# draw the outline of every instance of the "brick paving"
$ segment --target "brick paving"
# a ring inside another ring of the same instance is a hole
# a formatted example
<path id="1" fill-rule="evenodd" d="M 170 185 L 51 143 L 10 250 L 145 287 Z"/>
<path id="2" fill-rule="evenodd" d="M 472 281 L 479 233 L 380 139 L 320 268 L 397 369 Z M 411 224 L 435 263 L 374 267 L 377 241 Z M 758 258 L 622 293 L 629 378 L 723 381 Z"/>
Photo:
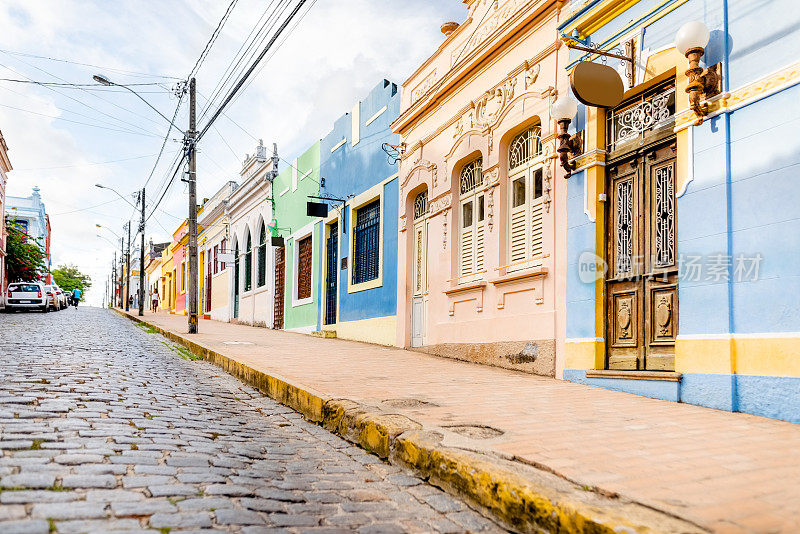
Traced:
<path id="1" fill-rule="evenodd" d="M 364 532 L 497 532 L 501 529 L 457 500 L 331 434 L 209 364 L 193 360 L 175 346 L 107 310 L 83 307 L 50 314 L 0 315 L 0 533 L 155 532 Z"/>
<path id="2" fill-rule="evenodd" d="M 253 367 L 330 398 L 344 398 L 394 410 L 444 434 L 446 444 L 499 454 L 541 466 L 582 485 L 594 486 L 720 532 L 800 532 L 800 431 L 800 425 L 749 415 L 669 402 L 396 349 L 210 321 L 200 321 L 200 333 L 191 340 Z M 186 333 L 186 317 L 163 314 L 147 314 L 146 320 L 177 333 Z M 484 425 L 498 431 L 485 432 Z"/>

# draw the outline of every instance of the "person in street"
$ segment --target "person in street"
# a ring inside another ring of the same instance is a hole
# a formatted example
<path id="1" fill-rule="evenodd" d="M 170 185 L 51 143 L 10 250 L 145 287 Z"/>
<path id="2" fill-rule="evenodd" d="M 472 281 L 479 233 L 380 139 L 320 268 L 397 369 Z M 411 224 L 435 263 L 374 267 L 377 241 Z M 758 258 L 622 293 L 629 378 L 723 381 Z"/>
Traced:
<path id="1" fill-rule="evenodd" d="M 74 288 L 72 291 L 72 303 L 75 308 L 77 308 L 82 295 L 82 291 L 78 288 Z"/>
<path id="2" fill-rule="evenodd" d="M 134 299 L 133 295 L 130 295 L 128 299 L 128 306 L 129 308 L 133 308 L 134 306 Z"/>
<path id="3" fill-rule="evenodd" d="M 156 313 L 158 309 L 159 299 L 158 291 L 157 289 L 152 292 L 152 309 L 153 313 Z"/>

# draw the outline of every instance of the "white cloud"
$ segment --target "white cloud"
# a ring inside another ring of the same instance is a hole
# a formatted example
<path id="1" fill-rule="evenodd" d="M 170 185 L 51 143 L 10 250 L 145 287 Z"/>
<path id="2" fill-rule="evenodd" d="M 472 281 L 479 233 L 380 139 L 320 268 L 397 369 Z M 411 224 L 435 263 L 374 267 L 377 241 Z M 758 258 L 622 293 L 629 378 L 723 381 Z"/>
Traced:
<path id="1" fill-rule="evenodd" d="M 226 113 L 255 137 L 277 143 L 282 156 L 289 159 L 329 132 L 335 120 L 384 77 L 400 84 L 443 40 L 437 29 L 443 20 L 462 20 L 466 12 L 461 0 L 410 0 L 400 3 L 383 0 L 320 0 Z M 14 171 L 9 175 L 8 194 L 26 196 L 38 184 L 52 220 L 54 264 L 74 263 L 93 276 L 94 288 L 88 295 L 92 303 L 99 303 L 113 252 L 111 244 L 95 237 L 97 222 L 118 232 L 134 211 L 121 200 L 87 211 L 67 212 L 113 200 L 113 194 L 94 187 L 95 183 L 107 184 L 126 194 L 140 187 L 155 159 L 151 157 L 107 165 L 87 164 L 157 153 L 162 139 L 100 129 L 0 107 L 0 127 L 9 145 Z M 105 74 L 125 84 L 147 81 L 122 70 L 186 76 L 229 3 L 215 0 L 161 2 L 64 0 L 44 2 L 6 0 L 0 8 L 0 49 L 68 59 L 107 67 Z M 164 122 L 148 108 L 126 92 L 91 93 L 72 89 L 48 90 L 40 87 L 0 82 L 0 104 L 86 123 L 164 134 Z M 255 141 L 224 117 L 215 124 L 233 150 L 233 154 L 213 128 L 201 144 L 198 165 L 199 195 L 210 196 L 228 179 L 236 179 L 243 154 L 254 151 Z M 261 0 L 240 0 L 223 32 L 198 75 L 198 90 L 207 97 L 268 2 Z M 97 68 L 0 53 L 0 77 L 55 80 L 55 76 L 74 82 L 89 83 Z M 184 184 L 177 182 L 160 206 L 173 217 L 158 212 L 147 228 L 148 239 L 167 240 L 187 210 Z M 169 140 L 164 161 L 148 186 L 148 198 L 153 199 L 179 143 Z M 165 114 L 171 115 L 176 102 L 169 94 L 143 95 Z M 187 123 L 184 109 L 178 124 Z M 109 231 L 102 235 L 114 241 Z M 46 167 L 68 167 L 29 171 Z"/>

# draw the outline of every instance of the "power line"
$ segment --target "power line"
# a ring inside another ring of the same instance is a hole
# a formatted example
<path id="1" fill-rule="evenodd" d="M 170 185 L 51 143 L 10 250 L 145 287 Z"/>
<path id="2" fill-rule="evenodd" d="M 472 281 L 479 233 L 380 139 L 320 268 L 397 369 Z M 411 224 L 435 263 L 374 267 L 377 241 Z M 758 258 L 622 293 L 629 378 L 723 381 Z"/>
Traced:
<path id="1" fill-rule="evenodd" d="M 14 168 L 14 172 L 27 171 L 34 171 L 49 170 L 71 168 L 112 164 L 146 158 L 157 154 L 146 154 L 148 155 L 143 155 L 114 160 L 99 162 L 89 162 L 81 164 L 60 166 L 32 168 Z"/>
<path id="2" fill-rule="evenodd" d="M 92 124 L 73 120 L 57 116 L 54 116 L 36 112 L 4 104 L 0 104 L 0 106 L 11 109 L 49 118 L 73 123 L 91 127 L 133 135 L 139 135 L 153 137 L 159 137 L 158 135 L 145 132 L 137 132 Z"/>
<path id="3" fill-rule="evenodd" d="M 33 84 L 45 86 L 74 87 L 97 87 L 96 83 L 89 84 L 89 83 L 84 84 L 64 82 L 46 82 L 27 79 L 28 80 L 20 79 L 0 78 L 0 81 L 22 83 Z M 125 84 L 128 86 L 159 86 L 162 84 L 153 82 L 154 83 L 139 83 Z"/>
<path id="4" fill-rule="evenodd" d="M 120 69 L 111 67 L 106 67 L 65 59 L 38 55 L 4 49 L 0 49 L 0 52 L 15 55 L 32 58 L 41 59 L 58 62 L 73 64 L 95 68 L 107 71 L 113 71 L 135 77 L 158 78 L 180 80 L 179 77 L 145 73 Z"/>
<path id="5" fill-rule="evenodd" d="M 238 92 L 266 54 L 304 4 L 308 0 L 299 0 L 297 5 L 276 31 L 266 46 L 248 69 L 233 88 L 214 114 L 199 133 L 197 137 L 198 142 L 228 104 Z"/>
<path id="6" fill-rule="evenodd" d="M 271 0 L 269 4 L 240 46 L 233 58 L 226 68 L 219 80 L 211 92 L 212 97 L 207 100 L 207 104 L 202 111 L 200 115 L 201 120 L 205 117 L 210 105 L 224 89 L 233 78 L 236 71 L 245 57 L 250 51 L 259 39 L 259 36 L 266 27 L 269 21 L 275 14 L 274 9 L 271 16 L 269 13 L 276 0 Z"/>
<path id="7" fill-rule="evenodd" d="M 43 86 L 44 88 L 63 96 L 83 106 L 92 110 L 113 120 L 151 134 L 153 133 L 136 124 L 128 122 L 113 115 L 104 112 L 99 109 L 94 107 L 55 88 L 47 86 Z M 0 65 L 16 74 L 20 75 L 29 80 L 33 80 L 28 76 L 23 74 L 8 66 L 0 64 Z M 56 76 L 40 68 L 23 61 L 18 60 L 50 76 L 60 79 Z M 87 91 L 87 94 L 104 101 L 110 102 L 94 94 Z M 117 107 L 121 106 L 111 103 Z"/>
<path id="8" fill-rule="evenodd" d="M 197 72 L 209 53 L 222 29 L 229 17 L 238 0 L 232 0 L 216 27 L 209 40 L 201 53 L 201 54 L 186 79 L 191 79 Z"/>

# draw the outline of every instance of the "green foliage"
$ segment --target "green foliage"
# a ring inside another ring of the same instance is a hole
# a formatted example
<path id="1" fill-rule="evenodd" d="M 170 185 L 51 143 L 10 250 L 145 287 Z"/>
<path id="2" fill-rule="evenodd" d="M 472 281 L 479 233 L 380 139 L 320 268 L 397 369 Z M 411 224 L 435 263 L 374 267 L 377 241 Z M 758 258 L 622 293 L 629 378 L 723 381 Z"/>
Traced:
<path id="1" fill-rule="evenodd" d="M 6 219 L 5 224 L 7 236 L 6 247 L 7 256 L 6 261 L 9 282 L 20 282 L 39 281 L 48 271 L 46 261 L 46 254 L 42 245 L 29 237 L 16 223 L 14 219 Z"/>
<path id="2" fill-rule="evenodd" d="M 90 276 L 82 273 L 73 265 L 62 265 L 52 271 L 53 279 L 58 286 L 67 291 L 71 291 L 76 288 L 82 291 L 82 295 L 81 300 L 84 300 L 86 291 L 91 287 L 91 280 Z"/>

